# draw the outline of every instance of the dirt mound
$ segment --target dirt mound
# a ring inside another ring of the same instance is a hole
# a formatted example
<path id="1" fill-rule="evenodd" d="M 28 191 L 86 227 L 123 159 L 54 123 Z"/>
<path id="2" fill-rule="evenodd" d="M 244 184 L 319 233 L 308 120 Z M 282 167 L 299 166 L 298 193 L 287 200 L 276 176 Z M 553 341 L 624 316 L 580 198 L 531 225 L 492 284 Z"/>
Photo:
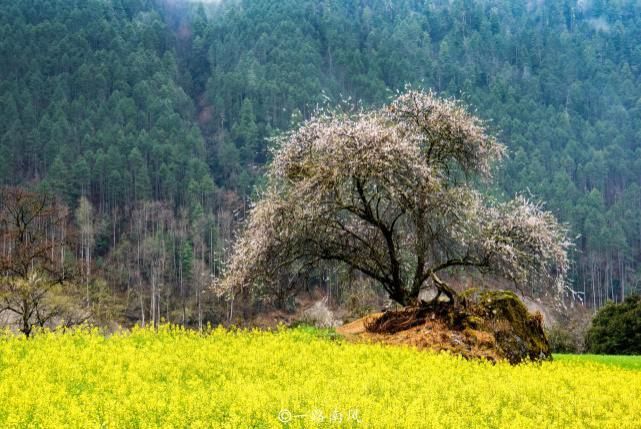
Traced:
<path id="1" fill-rule="evenodd" d="M 462 297 L 459 304 L 453 305 L 448 302 L 437 302 L 395 311 L 373 314 L 338 328 L 337 332 L 352 340 L 358 340 L 382 342 L 389 344 L 403 344 L 440 351 L 444 350 L 470 358 L 482 358 L 494 361 L 507 360 L 513 364 L 528 360 L 542 360 L 551 358 L 549 346 L 543 330 L 541 316 L 529 314 L 524 305 L 514 293 L 506 291 L 487 291 L 483 292 L 471 291 Z"/>

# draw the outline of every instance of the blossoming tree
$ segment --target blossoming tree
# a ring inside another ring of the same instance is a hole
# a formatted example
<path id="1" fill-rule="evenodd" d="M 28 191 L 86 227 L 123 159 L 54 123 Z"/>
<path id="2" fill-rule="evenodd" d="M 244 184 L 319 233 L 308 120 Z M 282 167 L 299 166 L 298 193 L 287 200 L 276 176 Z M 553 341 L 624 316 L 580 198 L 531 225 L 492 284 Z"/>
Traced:
<path id="1" fill-rule="evenodd" d="M 491 180 L 493 165 L 503 158 L 506 148 L 488 133 L 483 123 L 454 100 L 438 98 L 430 92 L 409 90 L 381 109 L 353 114 L 339 113 L 321 114 L 304 123 L 300 128 L 284 136 L 268 169 L 266 186 L 233 248 L 225 276 L 216 286 L 219 291 L 228 293 L 247 287 L 257 287 L 275 282 L 285 273 L 291 275 L 323 262 L 343 264 L 376 280 L 395 301 L 403 305 L 417 304 L 420 291 L 431 286 L 454 303 L 458 296 L 441 274 L 455 266 L 509 279 L 518 285 L 527 285 L 533 288 L 562 288 L 568 266 L 566 230 L 549 212 L 521 197 L 508 202 L 492 202 L 478 190 L 479 183 Z"/>

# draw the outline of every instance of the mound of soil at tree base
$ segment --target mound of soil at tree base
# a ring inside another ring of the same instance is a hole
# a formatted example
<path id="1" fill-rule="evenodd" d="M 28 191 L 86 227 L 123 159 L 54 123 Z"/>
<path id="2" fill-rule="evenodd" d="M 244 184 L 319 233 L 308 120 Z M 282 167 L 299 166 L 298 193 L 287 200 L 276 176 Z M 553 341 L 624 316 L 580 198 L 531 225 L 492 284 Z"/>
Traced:
<path id="1" fill-rule="evenodd" d="M 531 360 L 535 361 L 551 359 L 550 348 L 543 329 L 542 316 L 538 313 L 534 315 L 529 313 L 522 301 L 511 291 L 485 291 L 471 290 L 463 294 L 456 305 L 441 301 L 384 313 L 376 313 L 337 328 L 337 332 L 351 340 L 381 342 L 389 344 L 402 344 L 439 351 L 447 351 L 468 358 L 481 358 L 493 361 L 506 360 L 513 364 Z"/>

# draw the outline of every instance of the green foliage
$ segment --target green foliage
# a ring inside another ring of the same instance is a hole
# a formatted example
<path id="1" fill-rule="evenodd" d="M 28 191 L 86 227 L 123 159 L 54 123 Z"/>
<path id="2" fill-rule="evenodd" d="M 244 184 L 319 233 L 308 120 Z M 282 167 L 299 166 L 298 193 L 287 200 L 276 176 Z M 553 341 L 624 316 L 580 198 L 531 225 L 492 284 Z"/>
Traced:
<path id="1" fill-rule="evenodd" d="M 299 121 L 298 116 L 309 117 L 315 106 L 347 98 L 374 105 L 387 101 L 392 92 L 411 82 L 467 101 L 501 133 L 501 139 L 509 146 L 512 156 L 500 174 L 500 187 L 491 191 L 501 198 L 525 191 L 546 202 L 559 219 L 570 224 L 577 246 L 573 281 L 584 300 L 597 308 L 609 299 L 622 299 L 638 278 L 641 218 L 641 167 L 638 143 L 641 133 L 641 76 L 638 72 L 641 16 L 640 5 L 632 1 L 592 3 L 572 0 L 515 5 L 509 2 L 430 2 L 429 6 L 409 0 L 361 3 L 342 0 L 319 3 L 312 0 L 226 2 L 210 11 L 210 18 L 198 42 L 207 47 L 208 59 L 190 70 L 193 82 L 205 82 L 206 100 L 216 113 L 204 128 L 213 135 L 211 162 L 219 186 L 239 188 L 247 165 L 263 161 L 265 146 L 262 141 L 269 129 L 287 129 Z M 179 61 L 185 65 L 197 52 L 196 47 L 178 52 Z M 254 153 L 241 136 L 255 136 Z M 251 130 L 255 119 L 256 134 L 238 131 Z M 202 26 L 202 9 L 197 20 Z"/>
<path id="2" fill-rule="evenodd" d="M 127 0 L 123 2 L 100 1 L 76 2 L 39 0 L 34 2 L 20 2 L 0 6 L 0 92 L 0 136 L 2 153 L 10 163 L 0 163 L 0 183 L 22 183 L 44 178 L 72 206 L 82 194 L 102 208 L 122 208 L 135 202 L 153 199 L 180 203 L 177 194 L 166 189 L 169 182 L 181 189 L 188 187 L 188 178 L 183 174 L 188 163 L 203 156 L 200 131 L 195 126 L 193 102 L 176 81 L 177 68 L 171 30 L 164 21 L 162 8 L 153 2 Z"/>
<path id="3" fill-rule="evenodd" d="M 620 354 L 624 355 L 641 354 L 641 296 L 629 296 L 624 302 L 619 304 L 609 303 L 599 310 L 593 320 L 586 337 L 587 350 L 591 353 L 600 354 Z"/>
<path id="4" fill-rule="evenodd" d="M 545 201 L 558 218 L 569 223 L 576 240 L 574 286 L 592 307 L 627 296 L 641 277 L 641 72 L 641 5 L 633 0 L 538 2 L 433 1 L 428 4 L 411 0 L 357 2 L 349 0 L 248 0 L 207 3 L 127 0 L 101 1 L 33 0 L 0 4 L 0 184 L 20 184 L 43 180 L 73 207 L 80 196 L 87 196 L 99 214 L 128 213 L 141 201 L 162 201 L 177 211 L 187 207 L 193 218 L 219 210 L 213 191 L 199 192 L 199 186 L 249 195 L 269 156 L 265 138 L 309 118 L 318 105 L 345 99 L 379 105 L 407 83 L 429 87 L 441 93 L 463 98 L 491 123 L 511 150 L 510 160 L 500 172 L 500 187 L 491 191 L 500 197 L 526 191 Z"/>
<path id="5" fill-rule="evenodd" d="M 344 337 L 336 332 L 334 329 L 328 328 L 320 328 L 306 322 L 302 321 L 298 321 L 291 324 L 288 328 L 292 330 L 297 333 L 301 333 L 312 338 L 333 341 L 343 341 Z"/>

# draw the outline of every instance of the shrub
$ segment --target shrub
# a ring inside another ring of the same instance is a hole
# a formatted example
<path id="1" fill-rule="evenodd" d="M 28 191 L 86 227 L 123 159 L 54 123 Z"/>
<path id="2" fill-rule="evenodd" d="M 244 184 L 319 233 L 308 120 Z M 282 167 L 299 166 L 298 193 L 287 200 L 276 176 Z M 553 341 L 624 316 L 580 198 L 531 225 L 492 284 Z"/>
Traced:
<path id="1" fill-rule="evenodd" d="M 641 354 L 641 295 L 627 297 L 624 302 L 620 304 L 609 303 L 598 311 L 592 322 L 591 326 L 587 333 L 586 340 L 587 350 L 592 353 L 599 354 Z"/>
<path id="2" fill-rule="evenodd" d="M 570 330 L 559 325 L 555 325 L 546 330 L 546 334 L 552 353 L 578 353 L 581 351 L 580 340 L 575 333 Z"/>

